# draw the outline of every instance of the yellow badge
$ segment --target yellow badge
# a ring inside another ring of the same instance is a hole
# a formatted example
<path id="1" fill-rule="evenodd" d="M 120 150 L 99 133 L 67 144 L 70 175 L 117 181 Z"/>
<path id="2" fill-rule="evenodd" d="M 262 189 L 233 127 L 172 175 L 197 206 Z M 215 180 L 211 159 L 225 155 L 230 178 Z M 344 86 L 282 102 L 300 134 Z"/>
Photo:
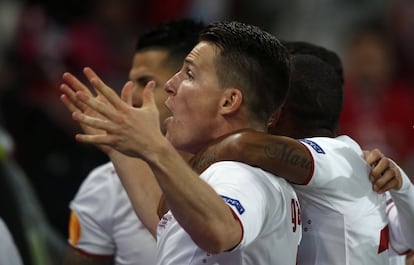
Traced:
<path id="1" fill-rule="evenodd" d="M 78 216 L 76 214 L 74 211 L 71 211 L 69 223 L 69 240 L 71 244 L 75 246 L 78 242 L 80 238 L 81 234 L 81 227 Z"/>

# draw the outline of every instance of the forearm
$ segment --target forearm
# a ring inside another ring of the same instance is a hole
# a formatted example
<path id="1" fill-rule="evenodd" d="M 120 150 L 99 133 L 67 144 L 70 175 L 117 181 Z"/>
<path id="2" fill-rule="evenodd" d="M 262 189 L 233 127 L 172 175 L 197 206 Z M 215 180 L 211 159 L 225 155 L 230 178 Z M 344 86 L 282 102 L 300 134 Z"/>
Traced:
<path id="1" fill-rule="evenodd" d="M 293 138 L 271 135 L 266 133 L 253 131 L 244 131 L 229 136 L 214 144 L 198 154 L 193 160 L 192 164 L 194 169 L 200 172 L 213 163 L 219 161 L 227 160 L 243 162 L 250 165 L 259 167 L 276 175 L 284 178 L 292 183 L 299 184 L 304 184 L 308 179 L 312 173 L 313 165 L 313 161 L 310 153 L 305 146 Z"/>
<path id="2" fill-rule="evenodd" d="M 135 212 L 141 221 L 149 230 L 155 238 L 159 219 L 157 212 L 157 210 L 161 195 L 161 191 L 152 172 L 147 163 L 140 159 L 129 157 L 116 151 L 112 151 L 109 156 L 114 165 L 121 182 L 127 193 Z"/>
<path id="3" fill-rule="evenodd" d="M 398 212 L 398 217 L 401 231 L 405 241 L 408 245 L 409 248 L 414 249 L 414 187 L 406 174 L 399 167 L 403 180 L 403 184 L 400 190 L 390 190 L 391 195 Z"/>
<path id="4" fill-rule="evenodd" d="M 167 141 L 157 153 L 162 155 L 162 161 L 155 157 L 149 163 L 154 172 L 168 204 L 175 218 L 181 226 L 191 237 L 196 244 L 201 248 L 212 253 L 218 253 L 232 248 L 237 245 L 241 237 L 242 232 L 241 227 L 238 221 L 233 215 L 227 204 L 220 198 L 213 188 L 198 176 L 181 157 Z"/>
<path id="5" fill-rule="evenodd" d="M 243 147 L 246 153 L 246 160 L 251 164 L 257 166 L 285 179 L 292 183 L 299 184 L 304 184 L 313 172 L 313 161 L 310 153 L 304 145 L 297 140 L 287 137 L 270 135 L 265 133 L 257 134 L 257 138 L 253 137 L 250 141 L 241 146 Z"/>

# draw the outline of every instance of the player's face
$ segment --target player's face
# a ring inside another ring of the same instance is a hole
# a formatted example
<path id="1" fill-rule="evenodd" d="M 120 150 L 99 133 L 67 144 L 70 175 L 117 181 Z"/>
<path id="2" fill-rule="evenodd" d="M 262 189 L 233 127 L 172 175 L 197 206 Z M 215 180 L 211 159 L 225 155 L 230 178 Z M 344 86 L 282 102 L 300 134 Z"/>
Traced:
<path id="1" fill-rule="evenodd" d="M 142 105 L 142 93 L 145 86 L 151 80 L 155 81 L 156 85 L 154 92 L 155 101 L 159 110 L 160 118 L 160 124 L 162 125 L 164 120 L 171 115 L 169 110 L 166 107 L 164 103 L 168 95 L 164 89 L 166 81 L 173 76 L 175 72 L 167 66 L 168 52 L 163 50 L 148 50 L 143 52 L 139 52 L 134 55 L 132 66 L 129 73 L 129 79 L 134 82 L 136 89 L 133 98 L 133 104 L 138 107 Z M 162 130 L 165 134 L 165 127 L 161 127 Z"/>
<path id="2" fill-rule="evenodd" d="M 219 109 L 220 101 L 223 91 L 219 84 L 214 63 L 214 59 L 217 55 L 217 48 L 211 44 L 204 42 L 200 42 L 190 53 L 185 60 L 182 69 L 166 83 L 166 90 L 169 96 L 166 102 L 167 107 L 171 110 L 172 114 L 165 122 L 167 133 L 166 135 L 170 142 L 179 150 L 195 153 L 207 143 L 217 136 L 217 124 L 220 119 L 219 114 Z"/>

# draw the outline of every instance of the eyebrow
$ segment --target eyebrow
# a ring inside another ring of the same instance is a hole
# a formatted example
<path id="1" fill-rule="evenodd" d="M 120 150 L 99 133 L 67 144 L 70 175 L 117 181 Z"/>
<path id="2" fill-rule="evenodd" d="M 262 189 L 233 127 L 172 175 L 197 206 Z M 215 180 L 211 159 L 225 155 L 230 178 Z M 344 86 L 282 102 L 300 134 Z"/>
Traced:
<path id="1" fill-rule="evenodd" d="M 184 60 L 185 64 L 186 63 L 194 66 L 195 65 L 193 61 L 193 60 L 186 58 Z"/>
<path id="2" fill-rule="evenodd" d="M 149 75 L 143 75 L 145 76 L 141 76 L 137 78 L 136 78 L 133 80 L 132 81 L 136 82 L 141 85 L 144 86 L 150 81 L 156 79 L 153 76 Z"/>

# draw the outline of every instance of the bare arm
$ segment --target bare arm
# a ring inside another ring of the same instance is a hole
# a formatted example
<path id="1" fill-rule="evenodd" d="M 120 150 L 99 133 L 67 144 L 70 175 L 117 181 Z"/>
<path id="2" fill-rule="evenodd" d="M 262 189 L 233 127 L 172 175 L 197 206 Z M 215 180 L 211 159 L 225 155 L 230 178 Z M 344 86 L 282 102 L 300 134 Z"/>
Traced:
<path id="1" fill-rule="evenodd" d="M 140 159 L 129 157 L 114 150 L 109 155 L 110 158 L 114 165 L 118 175 L 127 193 L 135 212 L 142 222 L 152 234 L 154 238 L 157 238 L 157 227 L 160 220 L 157 213 L 158 206 L 161 196 L 161 191 L 152 171 L 149 167 L 147 163 Z"/>
<path id="2" fill-rule="evenodd" d="M 64 256 L 62 265 L 111 265 L 115 264 L 113 256 L 94 256 L 82 253 L 71 246 L 68 246 L 67 248 Z"/>
<path id="3" fill-rule="evenodd" d="M 166 155 L 162 158 L 162 163 L 154 162 L 150 162 L 152 168 L 156 174 L 157 178 L 169 207 L 180 224 L 192 238 L 199 247 L 212 253 L 218 253 L 233 248 L 239 243 L 242 236 L 242 230 L 239 222 L 233 215 L 230 209 L 210 186 L 201 179 L 198 176 L 176 152 L 168 142 L 159 152 Z"/>
<path id="4" fill-rule="evenodd" d="M 151 90 L 155 83 L 149 82 L 144 92 L 144 102 L 141 108 L 132 108 L 132 83 L 127 83 L 123 90 L 122 99 L 111 89 L 96 78 L 92 78 L 89 82 L 106 97 L 107 102 L 97 100 L 86 93 L 79 91 L 75 97 L 99 113 L 100 117 L 95 117 L 74 111 L 73 118 L 87 126 L 100 130 L 102 133 L 94 135 L 77 135 L 76 139 L 82 142 L 99 145 L 107 145 L 125 154 L 141 158 L 146 161 L 154 172 L 158 182 L 175 217 L 183 228 L 200 248 L 212 253 L 218 253 L 235 247 L 239 242 L 242 236 L 242 227 L 227 205 L 208 184 L 199 178 L 198 174 L 194 172 L 161 133 L 159 124 L 158 113 Z"/>
<path id="5" fill-rule="evenodd" d="M 229 160 L 242 162 L 259 167 L 285 179 L 292 183 L 305 185 L 313 172 L 313 160 L 311 154 L 303 144 L 298 141 L 288 137 L 277 136 L 251 130 L 246 130 L 220 139 L 216 142 L 197 154 L 191 161 L 192 167 L 199 172 L 202 171 L 213 163 L 218 161 Z"/>

